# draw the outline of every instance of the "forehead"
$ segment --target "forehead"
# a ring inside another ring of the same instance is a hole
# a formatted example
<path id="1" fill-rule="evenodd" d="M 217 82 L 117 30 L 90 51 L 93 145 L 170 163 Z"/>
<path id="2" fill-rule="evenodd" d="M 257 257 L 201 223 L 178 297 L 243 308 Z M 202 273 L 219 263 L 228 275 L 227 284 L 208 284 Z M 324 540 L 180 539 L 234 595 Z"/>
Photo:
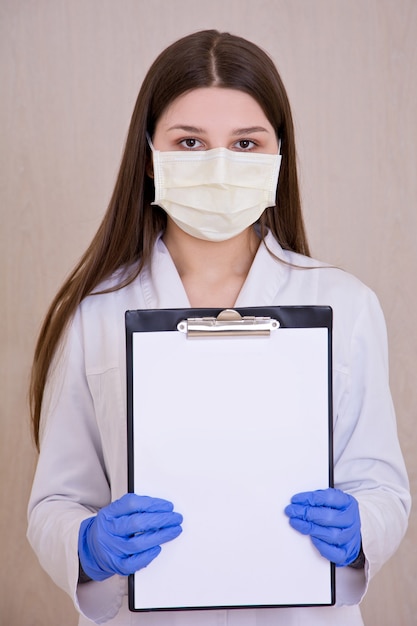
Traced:
<path id="1" fill-rule="evenodd" d="M 173 101 L 164 111 L 156 124 L 162 129 L 167 129 L 174 125 L 180 124 L 206 128 L 206 127 L 223 125 L 236 127 L 243 126 L 251 126 L 259 124 L 271 126 L 258 102 L 247 93 L 234 89 L 218 87 L 206 87 L 197 89 L 184 93 Z"/>

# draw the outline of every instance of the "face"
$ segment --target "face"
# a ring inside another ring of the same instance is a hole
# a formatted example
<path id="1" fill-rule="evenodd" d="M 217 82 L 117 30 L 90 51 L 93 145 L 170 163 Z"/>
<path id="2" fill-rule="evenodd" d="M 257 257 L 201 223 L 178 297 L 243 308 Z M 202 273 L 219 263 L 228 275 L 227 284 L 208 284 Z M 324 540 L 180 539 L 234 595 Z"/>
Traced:
<path id="1" fill-rule="evenodd" d="M 216 87 L 194 89 L 178 97 L 167 107 L 157 122 L 153 139 L 154 148 L 161 151 L 197 151 L 223 147 L 240 152 L 255 152 L 273 154 L 278 153 L 278 144 L 275 131 L 258 103 L 248 94 L 238 90 Z"/>

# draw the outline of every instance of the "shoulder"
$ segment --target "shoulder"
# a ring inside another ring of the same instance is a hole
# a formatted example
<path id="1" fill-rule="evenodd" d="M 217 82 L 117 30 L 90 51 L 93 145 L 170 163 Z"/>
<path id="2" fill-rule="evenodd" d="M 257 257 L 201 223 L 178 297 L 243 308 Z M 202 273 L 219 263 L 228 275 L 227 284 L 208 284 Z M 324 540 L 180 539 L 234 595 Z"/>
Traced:
<path id="1" fill-rule="evenodd" d="M 334 294 L 336 296 L 337 294 L 361 299 L 374 295 L 372 289 L 354 275 L 342 268 L 320 260 L 295 253 L 289 251 L 288 256 L 289 261 L 294 267 L 294 273 L 296 273 L 298 268 L 303 268 L 307 270 L 304 275 L 313 274 L 317 282 L 318 288 L 326 292 L 329 296 Z"/>
<path id="2" fill-rule="evenodd" d="M 286 267 L 287 281 L 293 290 L 300 292 L 300 298 L 316 299 L 318 304 L 342 303 L 344 307 L 349 307 L 349 303 L 354 304 L 355 308 L 363 301 L 376 299 L 374 292 L 358 278 L 342 268 L 320 260 L 291 251 L 284 250 L 277 242 L 270 233 L 265 242 L 268 250 Z"/>
<path id="3" fill-rule="evenodd" d="M 99 315 L 107 314 L 115 308 L 128 307 L 130 301 L 134 300 L 140 281 L 137 265 L 133 265 L 120 268 L 106 279 L 96 286 L 92 293 L 85 298 L 81 303 L 79 309 L 83 315 Z"/>
<path id="4" fill-rule="evenodd" d="M 123 354 L 125 339 L 125 314 L 127 310 L 132 309 L 144 308 L 140 279 L 140 275 L 135 277 L 129 283 L 125 285 L 127 279 L 135 275 L 128 273 L 125 269 L 121 269 L 97 286 L 93 293 L 85 298 L 79 305 L 65 334 L 67 346 L 78 346 L 78 351 L 82 352 L 87 373 L 117 367 L 124 358 Z"/>
<path id="5" fill-rule="evenodd" d="M 373 290 L 358 278 L 347 271 L 322 261 L 289 251 L 285 251 L 275 242 L 268 243 L 268 249 L 282 261 L 276 261 L 277 270 L 282 276 L 281 282 L 282 286 L 277 298 L 277 303 L 286 304 L 328 306 L 332 308 L 334 331 L 339 343 L 344 344 L 350 343 L 358 335 L 377 332 L 382 340 L 385 341 L 385 319 L 378 298 Z"/>

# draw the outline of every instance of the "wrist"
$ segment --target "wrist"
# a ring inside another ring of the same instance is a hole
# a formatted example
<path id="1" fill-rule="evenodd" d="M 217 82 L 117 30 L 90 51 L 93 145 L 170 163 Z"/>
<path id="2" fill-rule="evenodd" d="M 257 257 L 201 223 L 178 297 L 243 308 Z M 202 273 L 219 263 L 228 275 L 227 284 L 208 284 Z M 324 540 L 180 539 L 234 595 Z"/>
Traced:
<path id="1" fill-rule="evenodd" d="M 85 572 L 81 564 L 80 557 L 79 560 L 79 567 L 78 584 L 83 584 L 92 581 L 92 580 Z"/>
<path id="2" fill-rule="evenodd" d="M 80 571 L 79 576 L 79 582 L 86 582 L 89 580 L 102 581 L 112 576 L 112 573 L 102 569 L 92 554 L 89 545 L 88 536 L 91 531 L 91 526 L 94 524 L 96 517 L 94 516 L 82 521 L 80 527 L 78 541 L 78 554 Z M 85 575 L 81 577 L 81 571 Z"/>
<path id="3" fill-rule="evenodd" d="M 361 544 L 359 552 L 359 553 L 355 560 L 352 561 L 348 566 L 354 569 L 363 569 L 365 564 L 365 557 L 362 546 L 362 542 Z"/>

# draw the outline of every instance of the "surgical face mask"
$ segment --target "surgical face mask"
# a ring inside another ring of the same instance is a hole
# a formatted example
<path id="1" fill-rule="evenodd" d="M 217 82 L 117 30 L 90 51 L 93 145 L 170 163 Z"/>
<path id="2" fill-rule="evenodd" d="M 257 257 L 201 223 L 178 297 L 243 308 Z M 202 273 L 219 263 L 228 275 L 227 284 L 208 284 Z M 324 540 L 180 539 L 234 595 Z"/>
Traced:
<path id="1" fill-rule="evenodd" d="M 223 148 L 217 148 L 206 151 L 156 151 L 148 138 L 153 154 L 155 197 L 153 204 L 161 207 L 183 231 L 197 238 L 217 242 L 229 239 L 239 234 L 257 221 L 265 209 L 275 205 L 276 192 L 281 159 L 281 154 L 268 154 L 241 152 L 236 152 Z"/>

